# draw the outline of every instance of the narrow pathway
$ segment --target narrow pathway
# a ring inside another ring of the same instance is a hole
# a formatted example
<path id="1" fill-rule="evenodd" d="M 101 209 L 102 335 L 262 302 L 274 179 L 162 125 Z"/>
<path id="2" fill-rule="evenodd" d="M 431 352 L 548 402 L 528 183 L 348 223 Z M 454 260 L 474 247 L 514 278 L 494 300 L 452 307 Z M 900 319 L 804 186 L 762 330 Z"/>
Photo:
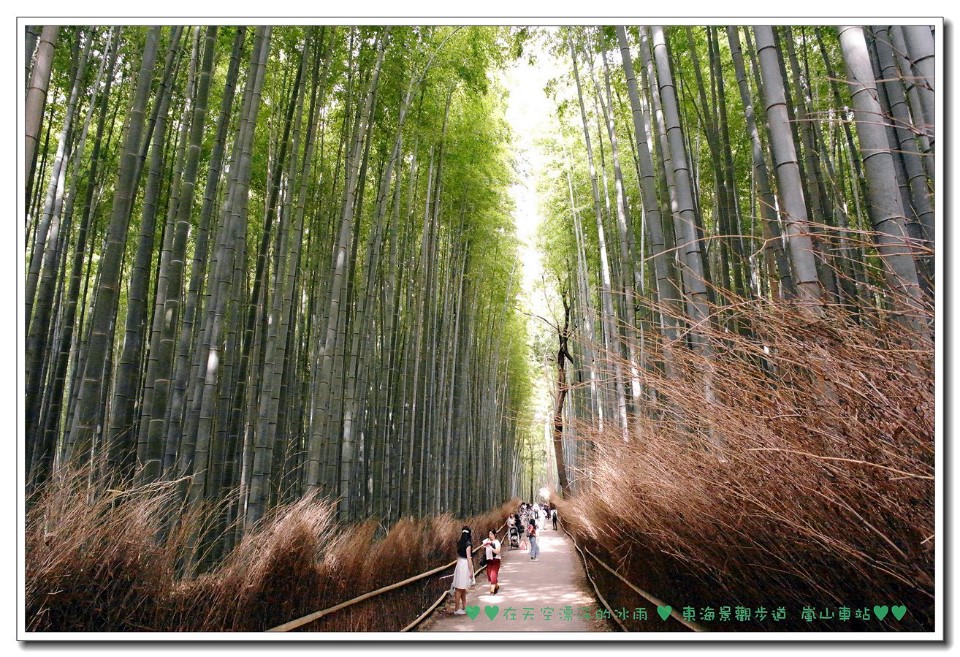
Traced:
<path id="1" fill-rule="evenodd" d="M 549 524 L 540 534 L 540 558 L 535 562 L 530 560 L 528 551 L 513 550 L 505 543 L 502 551 L 503 559 L 499 575 L 500 591 L 491 596 L 484 572 L 478 573 L 475 586 L 468 590 L 467 601 L 468 615 L 454 616 L 452 596 L 418 631 L 441 632 L 460 632 L 464 631 L 503 632 L 533 631 L 540 632 L 611 632 L 610 621 L 596 620 L 597 610 L 604 608 L 594 597 L 573 544 L 561 530 L 553 531 Z"/>

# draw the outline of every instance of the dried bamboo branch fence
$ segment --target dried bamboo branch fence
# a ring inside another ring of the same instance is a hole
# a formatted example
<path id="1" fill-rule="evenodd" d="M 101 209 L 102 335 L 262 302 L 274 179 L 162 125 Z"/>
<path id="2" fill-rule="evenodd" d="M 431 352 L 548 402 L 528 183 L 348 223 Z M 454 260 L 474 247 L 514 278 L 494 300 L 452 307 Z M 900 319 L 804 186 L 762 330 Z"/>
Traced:
<path id="1" fill-rule="evenodd" d="M 456 559 L 454 561 L 387 586 L 361 595 L 326 609 L 314 612 L 267 630 L 269 632 L 285 632 L 293 630 L 308 624 L 318 619 L 393 590 L 401 588 L 412 583 L 434 575 L 456 565 Z M 449 590 L 443 593 L 427 610 L 411 623 L 400 631 L 408 631 L 417 625 L 438 607 L 449 594 Z M 506 525 L 501 525 L 496 532 L 503 529 Z M 474 574 L 479 573 L 482 568 L 477 568 Z"/>
<path id="2" fill-rule="evenodd" d="M 620 574 L 585 547 L 581 548 L 574 537 L 563 525 L 562 519 L 560 524 L 566 534 L 570 537 L 581 556 L 587 576 L 591 583 L 598 598 L 610 613 L 611 618 L 615 621 L 622 631 L 629 631 L 624 625 L 602 595 L 599 590 L 589 571 L 586 555 L 592 557 L 595 561 L 636 593 L 658 607 L 667 606 L 665 602 L 631 583 Z M 671 604 L 670 616 L 689 629 L 696 632 L 708 631 L 701 626 L 685 619 Z"/>

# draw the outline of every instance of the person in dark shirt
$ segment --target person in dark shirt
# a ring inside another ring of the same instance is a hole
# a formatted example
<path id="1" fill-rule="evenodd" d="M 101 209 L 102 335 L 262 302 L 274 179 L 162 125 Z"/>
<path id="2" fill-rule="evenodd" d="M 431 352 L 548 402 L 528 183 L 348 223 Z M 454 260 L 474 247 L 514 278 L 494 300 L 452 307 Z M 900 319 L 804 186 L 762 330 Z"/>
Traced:
<path id="1" fill-rule="evenodd" d="M 457 545 L 457 562 L 451 587 L 454 591 L 455 596 L 455 615 L 465 615 L 466 599 L 467 588 L 475 583 L 474 570 L 472 564 L 472 549 L 471 532 L 469 527 L 463 526 Z"/>

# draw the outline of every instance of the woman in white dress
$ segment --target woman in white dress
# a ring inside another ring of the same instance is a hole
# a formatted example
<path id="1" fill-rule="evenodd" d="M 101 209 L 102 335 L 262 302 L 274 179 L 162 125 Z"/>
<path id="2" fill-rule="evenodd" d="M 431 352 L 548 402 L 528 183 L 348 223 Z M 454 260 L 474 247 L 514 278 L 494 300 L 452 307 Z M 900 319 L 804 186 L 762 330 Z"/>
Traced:
<path id="1" fill-rule="evenodd" d="M 475 583 L 474 570 L 472 564 L 472 549 L 471 532 L 469 527 L 463 526 L 457 545 L 457 562 L 453 576 L 453 581 L 451 587 L 455 595 L 455 615 L 465 615 L 466 599 L 467 588 Z"/>

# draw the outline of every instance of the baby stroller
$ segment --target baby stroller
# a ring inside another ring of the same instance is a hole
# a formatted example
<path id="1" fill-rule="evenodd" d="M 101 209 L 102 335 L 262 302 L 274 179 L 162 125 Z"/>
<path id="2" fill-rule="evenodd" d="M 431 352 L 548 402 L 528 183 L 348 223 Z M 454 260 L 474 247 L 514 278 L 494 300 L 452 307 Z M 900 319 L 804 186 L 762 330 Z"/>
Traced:
<path id="1" fill-rule="evenodd" d="M 512 550 L 520 548 L 520 537 L 518 529 L 516 526 L 511 526 L 508 531 L 509 549 Z"/>

